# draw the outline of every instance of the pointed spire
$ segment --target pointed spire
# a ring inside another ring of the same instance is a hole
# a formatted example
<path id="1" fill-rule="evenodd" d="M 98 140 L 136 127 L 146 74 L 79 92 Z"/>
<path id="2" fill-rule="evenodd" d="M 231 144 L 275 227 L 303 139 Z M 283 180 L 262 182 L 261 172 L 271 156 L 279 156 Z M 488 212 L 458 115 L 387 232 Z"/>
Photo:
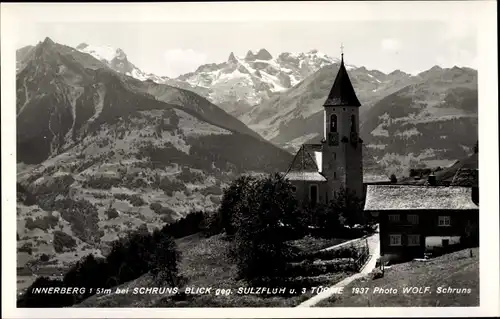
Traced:
<path id="1" fill-rule="evenodd" d="M 343 55 L 344 57 L 343 49 L 343 45 L 341 45 L 341 60 L 340 67 L 331 90 L 326 101 L 325 100 L 324 106 L 354 106 L 358 107 L 361 106 L 351 82 L 344 64 Z"/>
<path id="2" fill-rule="evenodd" d="M 340 46 L 341 50 L 341 64 L 343 64 L 343 58 L 344 54 L 343 51 L 344 47 L 342 42 L 341 44 L 341 48 Z"/>

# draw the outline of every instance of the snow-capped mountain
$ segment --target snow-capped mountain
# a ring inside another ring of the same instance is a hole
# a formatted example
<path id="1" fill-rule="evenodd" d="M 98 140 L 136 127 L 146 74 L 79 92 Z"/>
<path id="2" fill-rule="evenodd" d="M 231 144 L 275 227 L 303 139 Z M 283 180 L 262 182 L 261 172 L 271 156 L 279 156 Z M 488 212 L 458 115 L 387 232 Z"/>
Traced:
<path id="1" fill-rule="evenodd" d="M 196 71 L 179 76 L 176 80 L 185 81 L 193 86 L 206 88 L 211 91 L 206 97 L 214 103 L 220 106 L 228 112 L 236 116 L 240 116 L 248 111 L 250 107 L 259 104 L 280 92 L 284 92 L 299 83 L 307 77 L 325 66 L 333 64 L 336 60 L 317 50 L 312 50 L 306 53 L 282 53 L 274 58 L 265 48 L 255 52 L 250 50 L 243 58 L 231 53 L 226 62 L 201 65 Z"/>
<path id="2" fill-rule="evenodd" d="M 89 54 L 115 71 L 134 78 L 141 81 L 152 81 L 159 84 L 165 84 L 179 88 L 192 91 L 204 97 L 208 97 L 210 93 L 209 89 L 192 85 L 187 82 L 174 79 L 168 77 L 150 73 L 146 73 L 129 61 L 127 55 L 122 49 L 109 46 L 102 46 L 90 45 L 86 43 L 82 43 L 76 47 L 78 51 Z"/>
<path id="3" fill-rule="evenodd" d="M 142 81 L 151 80 L 158 83 L 165 83 L 170 79 L 165 76 L 160 76 L 153 74 L 144 72 L 129 61 L 127 55 L 122 49 L 109 46 L 102 46 L 90 45 L 86 43 L 81 43 L 75 48 L 81 52 L 89 54 L 107 65 L 114 70 Z"/>
<path id="4" fill-rule="evenodd" d="M 48 38 L 34 46 L 17 52 L 20 68 L 16 75 L 16 135 L 18 203 L 17 208 L 18 247 L 30 246 L 34 249 L 28 259 L 37 261 L 41 253 L 51 254 L 57 262 L 72 262 L 91 252 L 107 250 L 110 242 L 139 227 L 146 227 L 151 230 L 166 222 L 170 222 L 192 211 L 215 209 L 220 202 L 223 188 L 240 173 L 284 171 L 292 159 L 292 155 L 266 141 L 238 120 L 204 98 L 190 91 L 151 81 L 141 81 L 111 69 L 106 62 L 74 48 L 56 43 Z M 55 246 L 54 231 L 62 231 L 75 242 L 61 251 Z M 153 203 L 161 203 L 160 209 L 151 209 Z M 105 61 L 120 60 L 118 54 Z M 60 260 L 56 257 L 69 252 Z"/>

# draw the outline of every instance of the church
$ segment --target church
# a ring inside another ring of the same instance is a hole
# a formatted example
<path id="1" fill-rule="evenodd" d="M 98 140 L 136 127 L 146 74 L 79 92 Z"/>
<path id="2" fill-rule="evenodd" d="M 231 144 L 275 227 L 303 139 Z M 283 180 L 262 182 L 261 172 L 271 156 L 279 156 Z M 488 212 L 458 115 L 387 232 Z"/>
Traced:
<path id="1" fill-rule="evenodd" d="M 323 138 L 320 144 L 303 144 L 295 156 L 285 176 L 292 183 L 297 198 L 301 201 L 308 201 L 312 204 L 319 203 L 325 203 L 334 198 L 335 194 L 343 188 L 361 198 L 363 194 L 363 178 L 362 141 L 359 137 L 359 108 L 361 104 L 358 99 L 347 72 L 342 52 L 340 67 L 328 96 L 324 104 L 324 121 Z"/>

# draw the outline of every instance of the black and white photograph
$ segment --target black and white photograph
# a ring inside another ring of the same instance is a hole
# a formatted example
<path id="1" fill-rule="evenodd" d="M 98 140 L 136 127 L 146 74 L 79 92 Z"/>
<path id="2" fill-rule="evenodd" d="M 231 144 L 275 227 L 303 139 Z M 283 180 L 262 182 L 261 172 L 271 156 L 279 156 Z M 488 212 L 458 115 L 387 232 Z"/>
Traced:
<path id="1" fill-rule="evenodd" d="M 2 4 L 2 189 L 3 269 L 9 263 L 9 273 L 3 272 L 2 299 L 8 298 L 8 317 L 89 317 L 91 309 L 108 309 L 110 319 L 117 308 L 133 308 L 128 317 L 169 315 L 212 317 L 275 317 L 281 308 L 290 317 L 332 316 L 325 308 L 337 308 L 343 316 L 409 316 L 408 308 L 419 307 L 420 315 L 499 316 L 498 103 L 496 1 L 391 2 L 322 2 L 96 3 Z"/>

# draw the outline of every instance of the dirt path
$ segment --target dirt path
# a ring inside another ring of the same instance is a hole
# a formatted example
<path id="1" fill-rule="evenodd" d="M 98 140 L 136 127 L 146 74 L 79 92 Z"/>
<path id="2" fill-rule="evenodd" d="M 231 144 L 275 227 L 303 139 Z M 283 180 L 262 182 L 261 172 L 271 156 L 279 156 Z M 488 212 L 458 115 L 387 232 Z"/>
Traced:
<path id="1" fill-rule="evenodd" d="M 376 265 L 376 262 L 380 255 L 379 235 L 378 230 L 375 234 L 367 238 L 370 256 L 367 262 L 363 267 L 360 272 L 356 274 L 346 278 L 332 286 L 329 288 L 337 288 L 344 287 L 350 283 L 355 280 L 363 277 L 367 275 L 372 272 Z M 310 307 L 314 306 L 321 301 L 328 298 L 335 293 L 335 289 L 328 289 L 323 292 L 318 294 L 302 303 L 297 307 Z M 339 245 L 333 246 L 326 249 L 326 250 L 330 250 L 349 243 L 354 241 L 349 241 Z"/>

